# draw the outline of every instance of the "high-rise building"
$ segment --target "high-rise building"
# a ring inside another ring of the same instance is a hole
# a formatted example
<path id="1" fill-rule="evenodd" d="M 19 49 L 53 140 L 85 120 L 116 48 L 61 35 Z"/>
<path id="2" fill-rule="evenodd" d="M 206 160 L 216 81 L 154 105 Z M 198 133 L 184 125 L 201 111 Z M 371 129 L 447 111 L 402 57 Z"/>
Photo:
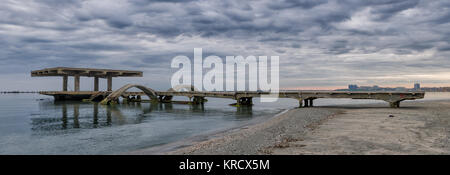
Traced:
<path id="1" fill-rule="evenodd" d="M 358 88 L 359 87 L 355 84 L 350 84 L 349 86 L 348 84 L 348 89 L 351 90 L 357 90 Z"/>
<path id="2" fill-rule="evenodd" d="M 414 90 L 420 90 L 421 88 L 420 87 L 420 83 L 415 83 L 414 86 Z"/>

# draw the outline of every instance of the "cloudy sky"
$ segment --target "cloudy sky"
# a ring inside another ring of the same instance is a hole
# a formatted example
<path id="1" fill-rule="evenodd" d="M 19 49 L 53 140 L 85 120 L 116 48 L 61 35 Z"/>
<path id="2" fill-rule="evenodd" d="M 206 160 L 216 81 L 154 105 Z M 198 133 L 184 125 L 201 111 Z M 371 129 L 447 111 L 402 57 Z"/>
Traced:
<path id="1" fill-rule="evenodd" d="M 48 67 L 65 66 L 140 70 L 144 71 L 144 78 L 125 78 L 115 79 L 115 88 L 128 82 L 138 83 L 162 90 L 170 87 L 170 77 L 175 70 L 170 68 L 171 59 L 177 55 L 193 55 L 193 48 L 202 48 L 205 56 L 213 54 L 218 56 L 235 55 L 280 55 L 280 84 L 282 88 L 344 87 L 348 84 L 395 86 L 399 85 L 410 86 L 415 82 L 431 86 L 450 85 L 450 1 L 446 0 L 258 0 L 167 0 L 84 0 L 2 0 L 0 7 L 0 90 L 56 90 L 61 88 L 61 78 L 30 78 L 30 71 Z M 91 89 L 93 79 L 82 79 L 82 90 Z"/>

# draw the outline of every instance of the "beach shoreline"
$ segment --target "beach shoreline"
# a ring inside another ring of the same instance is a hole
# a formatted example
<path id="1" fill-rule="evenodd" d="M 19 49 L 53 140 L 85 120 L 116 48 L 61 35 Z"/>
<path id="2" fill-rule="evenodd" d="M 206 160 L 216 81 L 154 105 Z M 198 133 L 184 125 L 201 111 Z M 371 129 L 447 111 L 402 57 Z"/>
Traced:
<path id="1" fill-rule="evenodd" d="M 240 127 L 214 134 L 212 137 L 205 138 L 186 143 L 172 150 L 161 151 L 155 154 L 177 155 L 249 155 L 286 154 L 290 155 L 307 154 L 450 154 L 450 145 L 449 140 L 450 136 L 450 100 L 432 100 L 428 101 L 413 101 L 403 102 L 401 108 L 390 108 L 385 104 L 344 105 L 324 106 L 309 108 L 296 108 L 287 110 L 262 122 Z M 147 148 L 126 153 L 143 155 L 156 153 L 154 148 Z"/>
<path id="2" fill-rule="evenodd" d="M 245 150 L 243 145 L 250 145 L 245 143 L 240 144 L 238 149 L 230 150 L 234 147 L 227 147 L 227 149 L 206 151 L 201 153 L 193 153 L 196 154 L 260 154 L 258 152 L 268 146 L 273 142 L 277 142 L 283 140 L 283 134 L 285 126 L 290 123 L 297 123 L 302 122 L 302 125 L 290 125 L 290 131 L 299 131 L 306 132 L 306 126 L 310 127 L 310 125 L 319 122 L 328 117 L 340 111 L 339 109 L 325 110 L 318 108 L 300 108 L 309 112 L 298 113 L 304 117 L 296 118 L 291 118 L 292 114 L 286 114 L 289 113 L 295 113 L 297 108 L 290 109 L 287 109 L 268 118 L 253 121 L 249 123 L 224 130 L 215 131 L 215 132 L 198 135 L 179 141 L 158 146 L 153 146 L 148 148 L 140 149 L 121 154 L 132 155 L 159 155 L 163 154 L 165 155 L 188 154 L 194 150 L 198 150 L 202 146 L 212 143 L 220 143 L 244 137 L 248 135 L 248 132 L 252 133 L 258 131 L 263 130 L 264 132 L 256 138 L 249 140 L 252 144 L 256 143 L 260 144 L 256 147 L 246 147 Z M 278 130 L 278 132 L 267 132 L 271 126 L 276 126 L 271 130 Z M 281 125 L 284 128 L 276 128 Z M 265 137 L 268 135 L 272 135 L 269 137 Z M 201 149 L 205 150 L 204 147 Z"/>

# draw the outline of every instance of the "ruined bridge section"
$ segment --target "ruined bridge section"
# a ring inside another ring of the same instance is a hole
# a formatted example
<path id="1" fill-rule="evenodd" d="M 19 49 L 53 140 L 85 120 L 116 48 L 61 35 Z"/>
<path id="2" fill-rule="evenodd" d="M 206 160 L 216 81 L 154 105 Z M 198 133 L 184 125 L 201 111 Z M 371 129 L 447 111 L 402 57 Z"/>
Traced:
<path id="1" fill-rule="evenodd" d="M 48 68 L 40 70 L 31 71 L 31 77 L 37 77 L 58 76 L 63 78 L 63 82 L 62 91 L 50 91 L 40 92 L 40 94 L 54 96 L 55 100 L 81 100 L 98 101 L 102 100 L 102 104 L 108 104 L 119 101 L 120 96 L 128 99 L 131 96 L 136 96 L 139 102 L 142 95 L 148 96 L 152 101 L 157 102 L 171 103 L 174 96 L 185 96 L 192 100 L 192 104 L 202 104 L 206 101 L 205 97 L 224 98 L 228 98 L 236 100 L 236 106 L 245 105 L 252 105 L 252 98 L 270 94 L 266 92 L 254 92 L 250 91 L 238 92 L 207 92 L 201 91 L 190 85 L 181 85 L 170 89 L 166 91 L 156 91 L 150 88 L 140 85 L 132 84 L 128 84 L 115 91 L 112 91 L 112 77 L 142 77 L 143 73 L 140 71 L 103 69 L 83 68 L 56 67 L 54 68 Z M 281 91 L 278 96 L 281 98 L 293 98 L 299 100 L 299 107 L 308 107 L 313 106 L 313 100 L 319 98 L 340 98 L 363 99 L 370 99 L 383 100 L 389 103 L 391 107 L 399 107 L 401 101 L 408 100 L 412 100 L 424 98 L 425 92 L 372 92 L 352 91 L 348 92 L 340 91 Z M 93 91 L 80 91 L 80 76 L 94 77 L 94 86 Z M 106 91 L 99 91 L 99 78 L 106 78 L 108 83 Z M 74 91 L 68 91 L 68 76 L 74 76 Z M 131 88 L 137 88 L 143 92 L 126 92 Z M 180 91 L 184 89 L 188 91 Z"/>
<path id="2" fill-rule="evenodd" d="M 93 91 L 99 91 L 99 78 L 103 78 L 107 79 L 107 91 L 112 91 L 112 77 L 142 77 L 144 72 L 139 71 L 121 70 L 105 69 L 83 68 L 58 67 L 57 67 L 52 68 L 48 68 L 40 70 L 31 71 L 31 77 L 41 77 L 58 76 L 63 78 L 62 89 L 63 93 L 68 91 L 68 77 L 73 75 L 74 79 L 74 92 L 80 92 L 80 77 L 94 77 L 94 86 Z"/>
<path id="3" fill-rule="evenodd" d="M 388 102 L 390 106 L 395 108 L 400 107 L 400 102 L 406 100 L 411 100 L 420 99 L 424 98 L 425 92 L 367 92 L 359 91 L 355 92 L 347 91 L 280 91 L 278 97 L 281 98 L 291 98 L 299 100 L 299 107 L 313 107 L 313 100 L 320 98 L 339 98 L 362 99 L 369 99 L 382 100 Z M 177 92 L 165 91 L 160 91 L 156 93 L 160 96 L 176 96 L 197 97 L 202 97 L 229 98 L 233 99 L 237 101 L 236 105 L 245 105 L 252 104 L 251 101 L 253 97 L 260 97 L 263 95 L 270 95 L 266 92 L 198 92 L 200 91 L 186 92 L 181 91 Z"/>
<path id="4" fill-rule="evenodd" d="M 201 104 L 205 102 L 205 97 L 224 98 L 228 98 L 236 100 L 236 106 L 245 105 L 252 105 L 252 98 L 270 94 L 267 92 L 253 92 L 249 91 L 239 92 L 211 92 L 199 91 L 192 86 L 183 87 L 189 91 L 177 91 L 181 88 L 170 89 L 167 91 L 155 91 L 152 89 L 139 85 L 129 84 L 109 94 L 102 102 L 104 104 L 109 104 L 112 102 L 117 102 L 119 97 L 124 95 L 128 89 L 135 87 L 139 89 L 153 101 L 166 102 L 166 103 L 171 102 L 172 96 L 183 96 L 193 99 L 193 103 Z M 344 91 L 281 91 L 278 95 L 279 98 L 291 98 L 299 100 L 299 107 L 313 107 L 313 100 L 320 98 L 339 98 L 362 99 L 372 99 L 387 101 L 391 107 L 396 108 L 400 107 L 400 102 L 406 100 L 412 100 L 424 98 L 425 92 L 364 92 L 360 91 L 356 92 Z"/>
<path id="5" fill-rule="evenodd" d="M 121 96 L 123 96 L 126 91 L 131 88 L 137 88 L 139 89 L 153 101 L 157 101 L 158 99 L 156 91 L 150 88 L 148 88 L 144 86 L 132 84 L 127 84 L 121 88 L 109 94 L 106 98 L 102 100 L 101 104 L 109 104 L 112 102 L 117 102 Z"/>

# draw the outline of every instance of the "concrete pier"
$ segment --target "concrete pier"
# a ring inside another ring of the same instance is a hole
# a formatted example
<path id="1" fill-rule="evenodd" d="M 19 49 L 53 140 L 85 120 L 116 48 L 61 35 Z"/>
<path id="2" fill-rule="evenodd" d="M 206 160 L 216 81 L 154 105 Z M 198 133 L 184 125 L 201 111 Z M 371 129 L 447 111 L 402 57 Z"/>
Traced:
<path id="1" fill-rule="evenodd" d="M 104 101 L 104 105 L 110 102 L 118 102 L 119 97 L 138 96 L 148 96 L 153 102 L 171 103 L 172 98 L 175 96 L 184 96 L 192 99 L 192 104 L 201 104 L 205 103 L 206 97 L 221 98 L 227 98 L 236 100 L 236 106 L 248 105 L 252 105 L 252 99 L 255 97 L 261 97 L 261 95 L 268 95 L 268 93 L 262 92 L 215 92 L 193 91 L 155 91 L 149 88 L 142 86 L 129 84 L 115 91 L 101 91 L 97 92 L 93 91 L 84 91 L 74 92 L 54 91 L 40 92 L 41 94 L 54 96 L 56 100 L 69 100 L 96 99 L 96 101 Z M 406 100 L 424 99 L 425 92 L 364 92 L 360 91 L 356 92 L 334 91 L 282 91 L 277 95 L 281 98 L 291 98 L 299 100 L 299 107 L 313 107 L 314 105 L 313 100 L 320 98 L 339 98 L 362 99 L 369 99 L 382 100 L 388 102 L 392 108 L 396 108 L 400 107 L 400 102 Z M 142 90 L 144 92 L 127 92 L 127 90 L 134 87 Z"/>
<path id="2" fill-rule="evenodd" d="M 112 76 L 111 75 L 107 75 L 107 91 L 112 91 Z"/>
<path id="3" fill-rule="evenodd" d="M 69 76 L 65 75 L 63 77 L 63 91 L 67 91 L 68 89 L 68 77 Z"/>
<path id="4" fill-rule="evenodd" d="M 77 100 L 100 101 L 104 104 L 117 103 L 120 97 L 127 99 L 127 101 L 141 101 L 140 97 L 144 95 L 148 96 L 153 102 L 171 103 L 174 96 L 185 96 L 192 100 L 190 104 L 202 104 L 206 102 L 206 97 L 221 98 L 227 98 L 236 100 L 236 106 L 251 106 L 253 97 L 260 97 L 264 95 L 268 95 L 271 93 L 265 92 L 241 91 L 231 92 L 227 91 L 219 92 L 212 92 L 198 91 L 192 86 L 181 86 L 172 88 L 166 91 L 156 91 L 150 88 L 140 85 L 128 84 L 112 92 L 112 77 L 142 77 L 143 73 L 140 71 L 117 70 L 107 69 L 78 68 L 58 67 L 32 71 L 31 77 L 63 76 L 63 86 L 62 91 L 52 91 L 40 92 L 41 94 L 54 96 L 55 100 Z M 424 98 L 425 92 L 386 92 L 372 91 L 368 92 L 360 91 L 281 91 L 277 94 L 279 98 L 291 98 L 299 100 L 299 107 L 314 107 L 313 100 L 320 98 L 339 98 L 362 99 L 371 99 L 382 100 L 388 102 L 392 108 L 396 108 L 400 107 L 400 102 L 406 100 L 412 100 Z M 94 86 L 93 91 L 80 91 L 80 76 L 89 77 L 94 77 Z M 99 78 L 103 78 L 107 79 L 107 91 L 99 91 Z M 74 91 L 68 91 L 68 76 L 74 76 Z M 126 92 L 131 88 L 137 88 L 143 92 Z M 178 91 L 183 88 L 189 91 Z M 135 99 L 130 98 L 130 96 L 135 96 Z"/>
<path id="5" fill-rule="evenodd" d="M 80 91 L 80 77 L 94 77 L 94 86 L 93 91 L 99 91 L 99 78 L 103 78 L 107 79 L 107 91 L 112 91 L 112 81 L 113 77 L 142 77 L 143 73 L 140 71 L 118 70 L 108 69 L 79 68 L 60 67 L 53 68 L 48 68 L 40 70 L 31 71 L 31 77 L 42 77 L 59 76 L 63 77 L 63 83 L 62 91 L 68 91 L 68 77 L 70 76 L 74 77 L 74 88 L 75 93 Z"/>
<path id="6" fill-rule="evenodd" d="M 302 105 L 301 103 L 299 107 L 313 107 L 313 100 L 315 99 L 311 98 L 307 98 L 309 99 L 304 99 L 304 106 L 302 106 Z"/>
<path id="7" fill-rule="evenodd" d="M 80 91 L 80 75 L 79 74 L 75 74 L 74 77 L 74 91 L 76 92 Z"/>
<path id="8" fill-rule="evenodd" d="M 94 91 L 99 91 L 99 77 L 94 77 Z"/>

